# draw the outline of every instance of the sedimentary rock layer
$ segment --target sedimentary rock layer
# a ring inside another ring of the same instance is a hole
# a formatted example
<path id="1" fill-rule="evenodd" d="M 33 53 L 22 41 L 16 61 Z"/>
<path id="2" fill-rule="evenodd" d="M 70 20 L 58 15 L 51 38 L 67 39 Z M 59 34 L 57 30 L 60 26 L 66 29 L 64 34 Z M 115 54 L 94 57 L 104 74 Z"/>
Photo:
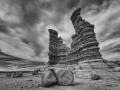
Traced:
<path id="1" fill-rule="evenodd" d="M 96 37 L 94 31 L 94 25 L 92 25 L 88 22 L 82 19 L 82 16 L 81 18 L 80 13 L 81 9 L 80 8 L 76 10 L 75 10 L 72 15 L 71 18 L 71 20 L 72 22 L 76 32 L 72 37 L 73 43 L 72 41 L 71 48 L 73 51 L 76 50 L 78 55 L 80 55 L 80 61 L 86 60 L 101 59 L 102 59 L 101 55 L 99 51 L 98 43 L 96 39 Z"/>
<path id="2" fill-rule="evenodd" d="M 49 29 L 50 36 L 49 39 L 50 43 L 49 41 L 49 55 L 48 53 L 49 57 L 49 64 L 56 64 L 60 61 L 68 59 L 67 58 L 67 56 L 66 56 L 69 50 L 70 50 L 69 47 L 68 47 L 64 44 L 63 43 L 63 39 L 60 37 L 58 37 L 58 34 L 55 30 Z"/>
<path id="3" fill-rule="evenodd" d="M 71 49 L 70 49 L 64 44 L 63 43 L 63 39 L 60 37 L 58 37 L 58 33 L 55 30 L 49 29 L 50 36 L 49 40 L 50 38 L 49 49 L 49 64 L 55 64 L 59 63 L 70 64 L 77 63 L 81 61 L 85 61 L 87 60 L 89 61 L 98 59 L 98 60 L 102 59 L 102 57 L 99 51 L 99 49 L 98 44 L 99 44 L 96 39 L 96 37 L 94 31 L 94 25 L 91 24 L 83 19 L 82 18 L 80 15 L 80 13 L 81 9 L 79 7 L 78 9 L 74 11 L 70 19 L 71 19 L 72 22 L 75 30 L 75 34 L 71 37 L 72 39 Z"/>

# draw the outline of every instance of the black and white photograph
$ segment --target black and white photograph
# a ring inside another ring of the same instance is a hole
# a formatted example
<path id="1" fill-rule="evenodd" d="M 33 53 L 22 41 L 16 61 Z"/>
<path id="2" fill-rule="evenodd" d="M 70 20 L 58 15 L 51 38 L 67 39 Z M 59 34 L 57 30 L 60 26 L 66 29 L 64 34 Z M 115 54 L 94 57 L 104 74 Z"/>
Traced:
<path id="1" fill-rule="evenodd" d="M 0 0 L 0 90 L 120 90 L 120 0 Z"/>

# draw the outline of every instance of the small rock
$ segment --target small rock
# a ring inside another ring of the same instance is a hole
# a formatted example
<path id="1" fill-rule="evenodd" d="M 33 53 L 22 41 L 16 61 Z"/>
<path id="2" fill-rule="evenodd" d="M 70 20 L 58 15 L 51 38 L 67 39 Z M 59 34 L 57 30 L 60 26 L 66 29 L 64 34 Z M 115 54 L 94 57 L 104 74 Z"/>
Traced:
<path id="1" fill-rule="evenodd" d="M 113 71 L 118 72 L 120 72 L 120 67 L 115 67 L 113 70 Z"/>
<path id="2" fill-rule="evenodd" d="M 37 75 L 40 70 L 41 69 L 37 69 L 33 71 L 32 75 Z"/>
<path id="3" fill-rule="evenodd" d="M 61 85 L 71 85 L 72 84 L 74 80 L 74 76 L 73 72 L 69 69 L 64 70 L 66 69 L 61 69 L 56 71 L 56 76 L 58 80 L 58 84 Z"/>
<path id="4" fill-rule="evenodd" d="M 41 78 L 41 86 L 43 87 L 47 87 L 57 84 L 57 80 L 54 74 L 54 70 L 46 70 L 46 71 L 42 73 Z"/>
<path id="5" fill-rule="evenodd" d="M 101 76 L 97 74 L 91 74 L 91 80 L 100 80 L 101 78 Z"/>

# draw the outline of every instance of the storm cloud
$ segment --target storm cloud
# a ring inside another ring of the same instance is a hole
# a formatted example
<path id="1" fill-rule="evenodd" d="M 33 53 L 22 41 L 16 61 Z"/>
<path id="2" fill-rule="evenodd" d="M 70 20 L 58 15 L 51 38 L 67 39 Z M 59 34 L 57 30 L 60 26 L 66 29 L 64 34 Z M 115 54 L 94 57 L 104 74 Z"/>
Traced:
<path id="1" fill-rule="evenodd" d="M 31 61 L 37 61 L 39 62 L 44 61 L 44 62 L 48 61 L 48 50 L 49 38 L 48 29 L 51 28 L 57 30 L 60 36 L 64 39 L 64 43 L 66 43 L 69 47 L 71 43 L 72 42 L 71 37 L 75 32 L 73 31 L 75 31 L 72 24 L 70 20 L 70 16 L 74 10 L 78 8 L 79 7 L 81 7 L 82 11 L 81 12 L 81 16 L 86 20 L 95 25 L 95 31 L 97 39 L 100 44 L 99 47 L 100 47 L 100 51 L 105 59 L 110 60 L 119 60 L 120 44 L 120 14 L 120 5 L 119 7 L 120 1 L 118 0 L 0 0 L 0 39 L 1 44 L 0 48 L 5 52 L 12 55 L 20 57 L 25 58 Z M 13 52 L 11 54 L 11 51 L 15 51 Z"/>

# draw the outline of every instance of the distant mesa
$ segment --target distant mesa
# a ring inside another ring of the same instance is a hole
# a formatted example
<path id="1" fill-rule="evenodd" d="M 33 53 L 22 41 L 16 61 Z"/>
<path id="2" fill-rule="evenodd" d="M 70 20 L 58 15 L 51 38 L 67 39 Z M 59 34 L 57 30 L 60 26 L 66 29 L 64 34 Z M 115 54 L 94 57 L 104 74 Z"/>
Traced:
<path id="1" fill-rule="evenodd" d="M 47 62 L 51 65 L 58 64 L 76 64 L 80 63 L 85 62 L 84 64 L 88 64 L 87 66 L 89 66 L 93 68 L 92 65 L 93 63 L 97 68 L 97 65 L 103 67 L 109 67 L 109 65 L 105 63 L 104 64 L 104 59 L 102 57 L 101 53 L 99 51 L 100 48 L 98 47 L 99 43 L 97 42 L 96 37 L 94 31 L 94 25 L 93 25 L 86 21 L 80 16 L 81 8 L 77 8 L 73 13 L 70 18 L 74 27 L 75 31 L 75 34 L 71 37 L 72 39 L 71 48 L 67 47 L 66 44 L 63 44 L 63 39 L 60 37 L 58 37 L 58 32 L 52 29 L 49 29 L 49 54 L 48 52 L 49 58 L 49 62 Z M 98 64 L 95 62 L 99 62 Z M 92 64 L 90 63 L 93 62 Z M 82 65 L 84 66 L 86 65 Z"/>

